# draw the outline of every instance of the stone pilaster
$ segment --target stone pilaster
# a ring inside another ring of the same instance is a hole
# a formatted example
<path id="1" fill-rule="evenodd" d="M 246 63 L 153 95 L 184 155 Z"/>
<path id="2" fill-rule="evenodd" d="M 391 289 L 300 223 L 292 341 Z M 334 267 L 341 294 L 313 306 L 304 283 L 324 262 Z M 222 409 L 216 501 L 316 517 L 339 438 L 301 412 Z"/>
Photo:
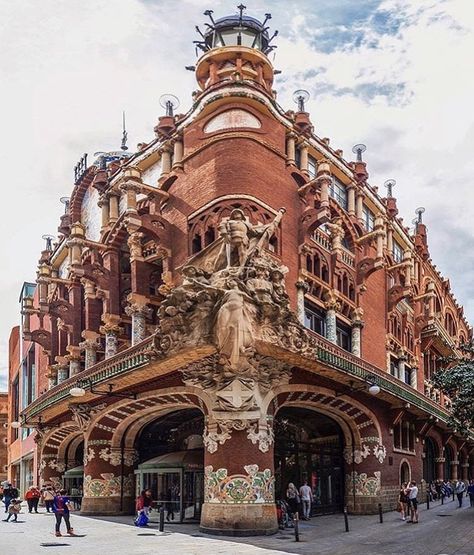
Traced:
<path id="1" fill-rule="evenodd" d="M 437 474 L 437 479 L 441 480 L 445 480 L 444 471 L 445 457 L 439 457 L 435 459 Z"/>

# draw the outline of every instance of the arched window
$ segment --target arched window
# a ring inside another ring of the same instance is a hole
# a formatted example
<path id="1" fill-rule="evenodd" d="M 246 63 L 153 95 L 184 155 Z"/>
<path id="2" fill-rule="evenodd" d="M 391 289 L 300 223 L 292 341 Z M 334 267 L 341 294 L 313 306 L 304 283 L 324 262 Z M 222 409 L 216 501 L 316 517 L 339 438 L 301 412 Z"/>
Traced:
<path id="1" fill-rule="evenodd" d="M 306 269 L 308 272 L 313 273 L 313 258 L 312 256 L 308 254 L 306 257 Z"/>
<path id="2" fill-rule="evenodd" d="M 436 464 L 435 460 L 438 456 L 438 452 L 435 442 L 429 437 L 425 437 L 425 457 L 423 460 L 423 474 L 424 480 L 428 483 L 432 482 L 437 478 L 436 473 Z"/>
<path id="3" fill-rule="evenodd" d="M 201 251 L 202 249 L 202 244 L 201 237 L 200 235 L 196 235 L 193 237 L 192 244 L 192 254 L 195 254 Z"/>
<path id="4" fill-rule="evenodd" d="M 204 237 L 204 246 L 207 246 L 213 242 L 214 242 L 215 238 L 215 232 L 214 228 L 210 227 L 206 230 Z"/>

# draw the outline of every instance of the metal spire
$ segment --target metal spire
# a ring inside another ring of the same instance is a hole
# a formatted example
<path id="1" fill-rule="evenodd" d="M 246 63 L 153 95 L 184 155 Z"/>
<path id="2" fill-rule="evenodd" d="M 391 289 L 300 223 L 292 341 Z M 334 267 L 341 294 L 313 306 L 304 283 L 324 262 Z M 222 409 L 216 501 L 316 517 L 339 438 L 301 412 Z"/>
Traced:
<path id="1" fill-rule="evenodd" d="M 128 138 L 128 134 L 126 130 L 125 115 L 125 111 L 123 111 L 122 116 L 123 130 L 122 135 L 121 150 L 125 151 L 128 150 L 127 142 Z"/>

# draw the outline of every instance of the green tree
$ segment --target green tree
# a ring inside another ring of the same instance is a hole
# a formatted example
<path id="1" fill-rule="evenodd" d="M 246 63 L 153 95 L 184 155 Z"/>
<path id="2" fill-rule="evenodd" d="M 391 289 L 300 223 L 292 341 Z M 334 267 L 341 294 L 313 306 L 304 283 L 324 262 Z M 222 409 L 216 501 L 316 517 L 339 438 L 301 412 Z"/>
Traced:
<path id="1" fill-rule="evenodd" d="M 432 378 L 433 384 L 449 397 L 452 403 L 451 410 L 451 417 L 450 426 L 464 434 L 472 434 L 474 429 L 474 346 L 471 344 L 461 346 L 462 355 L 459 357 L 450 357 L 442 359 L 446 367 L 438 370 Z"/>

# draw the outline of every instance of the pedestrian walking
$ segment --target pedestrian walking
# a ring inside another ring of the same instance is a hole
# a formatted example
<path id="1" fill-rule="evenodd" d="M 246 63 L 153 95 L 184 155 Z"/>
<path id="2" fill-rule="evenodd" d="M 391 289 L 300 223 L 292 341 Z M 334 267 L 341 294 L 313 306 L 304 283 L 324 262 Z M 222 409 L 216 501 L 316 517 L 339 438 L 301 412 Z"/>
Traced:
<path id="1" fill-rule="evenodd" d="M 407 483 L 402 483 L 399 493 L 398 504 L 398 509 L 401 515 L 401 518 L 404 522 L 409 513 L 409 500 L 407 494 Z"/>
<path id="2" fill-rule="evenodd" d="M 73 536 L 75 535 L 72 527 L 71 526 L 70 519 L 71 503 L 69 498 L 66 494 L 66 490 L 62 489 L 59 491 L 59 495 L 54 496 L 53 503 L 53 511 L 55 514 L 56 519 L 55 530 L 55 534 L 58 538 L 62 536 L 60 529 L 61 523 L 63 519 L 66 525 L 68 535 Z"/>
<path id="3" fill-rule="evenodd" d="M 467 492 L 469 496 L 470 500 L 470 507 L 473 508 L 474 508 L 474 479 L 472 479 L 469 484 L 468 489 L 467 487 Z"/>
<path id="4" fill-rule="evenodd" d="M 418 488 L 415 481 L 411 481 L 407 490 L 408 497 L 410 506 L 410 520 L 405 521 L 408 523 L 418 523 L 418 502 L 417 498 L 418 494 Z"/>
<path id="5" fill-rule="evenodd" d="M 294 518 L 299 509 L 300 499 L 298 491 L 293 483 L 289 483 L 286 494 L 286 498 L 292 518 Z"/>
<path id="6" fill-rule="evenodd" d="M 311 488 L 308 484 L 307 480 L 305 480 L 303 485 L 300 488 L 299 493 L 302 505 L 303 513 L 303 520 L 309 520 L 311 516 L 311 510 L 313 499 L 313 493 Z"/>
<path id="7" fill-rule="evenodd" d="M 462 508 L 462 502 L 463 496 L 466 490 L 466 486 L 464 482 L 462 480 L 458 479 L 455 485 L 454 491 L 458 499 L 459 507 L 460 508 Z"/>
<path id="8" fill-rule="evenodd" d="M 3 495 L 4 495 L 3 499 L 5 506 L 5 512 L 8 513 L 8 510 L 9 506 L 13 499 L 18 499 L 19 495 L 18 489 L 14 487 L 13 487 L 11 483 L 7 483 L 5 488 L 4 486 Z"/>
<path id="9" fill-rule="evenodd" d="M 53 512 L 53 502 L 55 494 L 51 486 L 48 486 L 42 489 L 42 498 L 44 502 L 47 513 Z"/>
<path id="10" fill-rule="evenodd" d="M 17 522 L 17 515 L 20 513 L 21 509 L 21 500 L 19 499 L 12 499 L 9 504 L 8 511 L 8 515 L 6 519 L 4 519 L 4 522 L 9 522 L 11 517 L 13 517 L 12 523 L 13 522 Z"/>
<path id="11" fill-rule="evenodd" d="M 153 503 L 152 493 L 153 492 L 149 489 L 142 491 L 139 497 L 137 498 L 136 503 L 137 519 L 136 517 L 135 522 L 136 526 L 147 526 L 149 518 L 149 514 Z"/>
<path id="12" fill-rule="evenodd" d="M 35 486 L 31 486 L 27 491 L 25 495 L 25 500 L 27 501 L 29 514 L 33 511 L 38 515 L 38 505 L 41 494 L 40 490 Z"/>

